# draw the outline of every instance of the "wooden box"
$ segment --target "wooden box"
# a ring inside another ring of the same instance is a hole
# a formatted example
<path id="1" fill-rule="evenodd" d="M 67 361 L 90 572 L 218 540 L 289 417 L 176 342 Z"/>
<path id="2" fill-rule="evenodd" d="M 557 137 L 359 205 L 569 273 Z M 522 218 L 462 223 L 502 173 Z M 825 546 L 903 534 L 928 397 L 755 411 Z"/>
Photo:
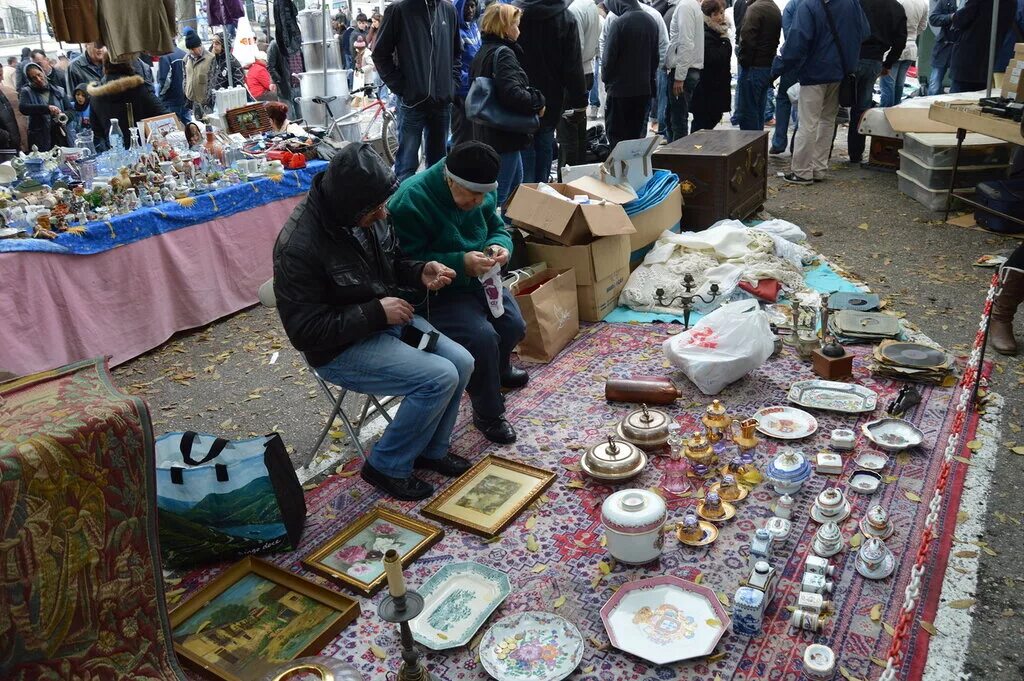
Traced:
<path id="1" fill-rule="evenodd" d="M 768 131 L 702 130 L 660 148 L 653 156 L 653 167 L 671 170 L 679 177 L 683 200 L 681 225 L 683 231 L 701 231 L 722 219 L 746 219 L 758 211 L 767 200 L 767 183 Z"/>

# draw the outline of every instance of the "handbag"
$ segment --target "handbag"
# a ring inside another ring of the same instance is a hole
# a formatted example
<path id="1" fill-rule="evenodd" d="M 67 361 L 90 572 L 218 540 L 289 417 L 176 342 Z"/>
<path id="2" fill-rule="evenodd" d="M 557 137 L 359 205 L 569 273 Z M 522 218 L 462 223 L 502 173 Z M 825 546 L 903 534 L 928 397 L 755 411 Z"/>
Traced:
<path id="1" fill-rule="evenodd" d="M 248 440 L 232 442 L 216 436 L 191 432 L 166 433 L 155 442 L 160 546 L 165 566 L 181 568 L 217 561 L 238 559 L 246 555 L 297 548 L 307 514 L 303 492 L 280 435 L 276 433 Z"/>
<path id="2" fill-rule="evenodd" d="M 844 57 L 836 28 L 828 4 L 825 0 L 821 0 L 825 11 L 827 21 L 840 59 L 841 65 L 845 74 L 840 82 L 839 93 L 839 105 L 842 107 L 853 107 L 856 102 L 856 75 L 849 68 Z"/>
<path id="3" fill-rule="evenodd" d="M 474 79 L 468 92 L 465 102 L 466 115 L 469 120 L 477 124 L 509 132 L 532 134 L 540 127 L 540 118 L 535 114 L 523 114 L 512 112 L 503 107 L 499 100 L 495 83 L 491 77 L 479 76 Z M 492 52 L 491 74 L 494 72 L 494 61 L 499 50 L 509 48 L 502 46 Z"/>

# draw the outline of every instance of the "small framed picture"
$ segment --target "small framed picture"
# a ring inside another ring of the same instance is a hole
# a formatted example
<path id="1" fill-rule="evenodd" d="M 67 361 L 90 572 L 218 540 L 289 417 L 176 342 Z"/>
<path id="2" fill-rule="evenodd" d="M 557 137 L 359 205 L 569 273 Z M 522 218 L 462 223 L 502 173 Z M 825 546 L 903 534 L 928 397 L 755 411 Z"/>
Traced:
<path id="1" fill-rule="evenodd" d="M 489 455 L 460 477 L 448 488 L 422 509 L 425 516 L 449 522 L 466 530 L 489 538 L 499 533 L 525 508 L 531 503 L 554 481 L 556 474 L 505 458 Z"/>
<path id="2" fill-rule="evenodd" d="M 151 133 L 156 132 L 158 136 L 165 136 L 171 132 L 183 129 L 175 113 L 168 113 L 144 119 L 139 122 L 142 128 L 142 140 L 148 140 Z"/>
<path id="3" fill-rule="evenodd" d="M 305 567 L 338 581 L 368 596 L 372 595 L 386 582 L 382 558 L 387 549 L 395 549 L 399 554 L 404 568 L 444 536 L 442 528 L 405 515 L 380 504 L 345 527 L 314 552 L 301 561 Z"/>
<path id="4" fill-rule="evenodd" d="M 301 657 L 318 653 L 346 626 L 358 616 L 360 609 L 357 601 L 329 590 L 257 558 L 248 557 L 234 565 L 169 614 L 175 651 L 179 657 L 208 677 L 224 681 L 251 681 L 270 667 Z"/>

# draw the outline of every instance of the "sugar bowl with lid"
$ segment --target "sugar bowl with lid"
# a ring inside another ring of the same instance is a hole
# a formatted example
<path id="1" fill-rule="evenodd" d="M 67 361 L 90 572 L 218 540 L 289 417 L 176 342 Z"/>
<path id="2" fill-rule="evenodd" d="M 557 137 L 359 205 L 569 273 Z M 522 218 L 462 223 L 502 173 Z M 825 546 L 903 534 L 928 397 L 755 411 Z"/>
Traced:
<path id="1" fill-rule="evenodd" d="M 644 489 L 626 489 L 613 493 L 602 504 L 601 517 L 605 530 L 608 551 L 619 562 L 635 565 L 645 564 L 659 557 L 663 543 L 663 527 L 667 519 L 667 508 L 665 502 L 659 495 Z"/>
<path id="2" fill-rule="evenodd" d="M 811 475 L 811 466 L 800 452 L 788 450 L 778 455 L 768 466 L 764 476 L 773 484 L 776 493 L 792 495 L 797 493 L 805 482 Z"/>
<path id="3" fill-rule="evenodd" d="M 640 473 L 647 464 L 647 456 L 642 450 L 630 443 L 608 436 L 607 440 L 592 447 L 581 457 L 580 463 L 581 467 L 586 474 L 595 479 L 608 482 L 614 482 L 628 479 Z"/>
<path id="4" fill-rule="evenodd" d="M 619 423 L 616 430 L 619 438 L 647 451 L 653 451 L 663 448 L 669 440 L 669 427 L 672 423 L 671 419 L 665 412 L 655 409 L 649 409 L 647 405 L 643 404 L 640 409 L 630 413 Z"/>

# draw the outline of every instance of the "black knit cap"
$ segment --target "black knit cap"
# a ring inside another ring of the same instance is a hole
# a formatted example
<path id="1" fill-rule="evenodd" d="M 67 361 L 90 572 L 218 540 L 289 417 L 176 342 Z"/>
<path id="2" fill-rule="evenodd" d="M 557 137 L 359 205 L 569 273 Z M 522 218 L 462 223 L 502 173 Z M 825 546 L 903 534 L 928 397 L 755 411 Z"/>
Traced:
<path id="1" fill-rule="evenodd" d="M 199 36 L 194 32 L 191 31 L 186 34 L 185 40 L 185 45 L 187 49 L 193 49 L 202 45 L 201 40 Z"/>
<path id="2" fill-rule="evenodd" d="M 445 162 L 445 167 L 453 180 L 458 181 L 469 189 L 480 190 L 468 185 L 476 185 L 482 187 L 496 186 L 501 160 L 499 154 L 490 146 L 478 141 L 468 141 L 457 145 L 450 151 Z M 493 191 L 492 187 L 483 191 Z"/>

